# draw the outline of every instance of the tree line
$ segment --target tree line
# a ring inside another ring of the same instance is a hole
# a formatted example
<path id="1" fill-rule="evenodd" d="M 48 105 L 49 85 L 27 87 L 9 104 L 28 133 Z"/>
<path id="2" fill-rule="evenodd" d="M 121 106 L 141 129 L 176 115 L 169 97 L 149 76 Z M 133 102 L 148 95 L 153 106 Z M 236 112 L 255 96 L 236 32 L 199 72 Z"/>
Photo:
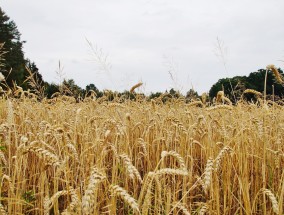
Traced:
<path id="1" fill-rule="evenodd" d="M 41 93 L 43 97 L 51 98 L 54 94 L 58 93 L 74 97 L 77 99 L 83 98 L 87 96 L 89 92 L 94 92 L 97 97 L 102 97 L 105 93 L 99 90 L 92 82 L 84 88 L 77 85 L 73 79 L 67 79 L 59 84 L 45 82 L 35 63 L 25 57 L 23 50 L 23 46 L 26 41 L 21 40 L 21 34 L 18 30 L 14 21 L 10 19 L 0 7 L 0 72 L 5 76 L 5 84 L 2 83 L 3 86 L 11 89 L 20 87 L 24 90 L 32 89 L 37 93 Z M 218 91 L 224 91 L 224 94 L 232 101 L 238 101 L 246 89 L 251 89 L 262 92 L 264 88 L 264 80 L 266 73 L 266 69 L 259 69 L 258 71 L 250 73 L 248 76 L 236 76 L 232 78 L 223 78 L 218 80 L 211 88 L 209 92 L 209 98 L 213 99 L 217 95 Z M 194 89 L 190 89 L 184 97 L 179 91 L 172 89 L 168 91 L 151 93 L 148 97 L 150 99 L 156 98 L 166 94 L 165 98 L 178 98 L 183 97 L 187 101 L 195 100 L 201 97 Z M 271 71 L 267 72 L 266 92 L 268 95 L 273 95 L 277 98 L 283 98 L 283 86 L 275 80 L 275 77 Z M 136 97 L 129 91 L 111 93 L 130 99 L 135 99 Z M 246 95 L 246 99 L 250 100 L 254 98 L 252 95 Z M 280 67 L 278 70 L 280 75 L 284 75 Z M 110 100 L 113 96 L 109 96 Z"/>

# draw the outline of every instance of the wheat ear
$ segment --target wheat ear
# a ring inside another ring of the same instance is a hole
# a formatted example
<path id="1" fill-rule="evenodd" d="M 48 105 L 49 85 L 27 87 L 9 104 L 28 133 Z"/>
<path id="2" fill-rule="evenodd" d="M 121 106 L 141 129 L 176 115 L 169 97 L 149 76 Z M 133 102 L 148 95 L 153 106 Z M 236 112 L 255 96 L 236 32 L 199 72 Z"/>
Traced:
<path id="1" fill-rule="evenodd" d="M 79 162 L 79 156 L 75 147 L 71 142 L 70 137 L 69 139 L 68 135 L 65 135 L 65 140 L 66 138 L 67 145 L 66 145 L 70 151 L 71 151 L 75 158 L 75 159 L 79 164 L 80 160 Z"/>
<path id="2" fill-rule="evenodd" d="M 63 195 L 67 195 L 68 193 L 68 191 L 66 190 L 61 190 L 63 191 L 59 191 L 56 193 L 50 198 L 47 196 L 44 198 L 44 213 L 45 215 L 49 215 L 49 212 L 50 210 L 53 206 L 56 200 L 58 200 L 59 197 Z"/>
<path id="3" fill-rule="evenodd" d="M 217 94 L 216 99 L 216 103 L 222 102 L 222 101 L 224 97 L 224 91 L 218 91 Z"/>
<path id="4" fill-rule="evenodd" d="M 130 178 L 134 179 L 134 176 L 136 176 L 141 183 L 142 181 L 142 179 L 139 172 L 136 168 L 132 163 L 130 159 L 127 154 L 122 153 L 124 154 L 119 155 L 119 156 L 123 162 L 129 174 Z"/>
<path id="5" fill-rule="evenodd" d="M 141 138 L 138 138 L 138 145 L 142 148 L 144 156 L 147 156 L 147 149 L 145 141 Z"/>
<path id="6" fill-rule="evenodd" d="M 143 198 L 145 188 L 147 188 L 147 189 L 142 206 L 142 214 L 148 214 L 148 211 L 151 206 L 152 194 L 153 194 L 152 190 L 153 184 L 154 181 L 155 185 L 155 190 L 157 194 L 155 197 L 159 199 L 162 199 L 161 195 L 162 193 L 162 186 L 159 178 L 158 175 L 153 172 L 149 172 L 147 178 L 143 184 L 143 187 L 141 193 L 140 192 L 139 202 L 141 202 Z"/>
<path id="7" fill-rule="evenodd" d="M 175 151 L 171 150 L 173 151 L 162 151 L 161 156 L 162 160 L 163 159 L 167 156 L 171 156 L 175 158 L 178 162 L 180 167 L 180 169 L 185 170 L 186 170 L 185 162 L 181 155 Z"/>
<path id="8" fill-rule="evenodd" d="M 11 179 L 8 175 L 4 174 L 2 178 L 2 185 L 4 180 L 4 179 L 8 182 L 9 188 L 13 195 L 14 195 L 14 187 Z"/>
<path id="9" fill-rule="evenodd" d="M 131 93 L 133 93 L 135 89 L 143 85 L 143 84 L 144 83 L 140 82 L 135 85 L 131 87 L 130 92 Z"/>
<path id="10" fill-rule="evenodd" d="M 261 97 L 262 95 L 263 94 L 255 90 L 251 89 L 247 89 L 242 93 L 244 94 L 248 93 L 253 94 L 257 97 Z"/>
<path id="11" fill-rule="evenodd" d="M 188 176 L 188 172 L 186 170 L 182 169 L 176 169 L 168 168 L 165 168 L 158 170 L 154 173 L 159 176 L 162 175 L 177 175 L 184 176 Z"/>
<path id="12" fill-rule="evenodd" d="M 142 214 L 148 214 L 148 211 L 151 205 L 152 188 L 152 187 L 152 180 L 148 187 L 143 203 L 142 208 Z"/>
<path id="13" fill-rule="evenodd" d="M 203 189 L 206 195 L 208 192 L 208 191 L 211 181 L 211 176 L 213 168 L 213 162 L 214 162 L 212 158 L 209 158 L 206 165 L 204 175 L 203 182 L 202 187 L 203 185 Z"/>
<path id="14" fill-rule="evenodd" d="M 201 107 L 205 104 L 201 101 L 192 101 L 194 102 L 189 102 L 191 103 L 187 104 L 187 107 L 197 106 L 201 106 Z"/>
<path id="15" fill-rule="evenodd" d="M 3 152 L 2 151 L 1 149 L 0 152 L 0 158 L 2 162 L 6 167 L 7 165 L 7 161 Z"/>
<path id="16" fill-rule="evenodd" d="M 49 151 L 39 147 L 33 146 L 32 147 L 28 147 L 27 151 L 30 152 L 32 152 L 37 156 L 41 158 L 46 161 L 47 164 L 53 166 L 59 166 L 60 164 L 58 156 Z"/>
<path id="17" fill-rule="evenodd" d="M 3 205 L 0 203 L 0 213 L 3 215 L 7 215 L 8 214 L 5 209 Z"/>
<path id="18" fill-rule="evenodd" d="M 201 215 L 205 215 L 208 209 L 208 208 L 207 204 L 204 204 L 201 208 L 198 214 Z"/>
<path id="19" fill-rule="evenodd" d="M 278 83 L 283 85 L 284 83 L 283 77 L 282 76 L 279 72 L 277 68 L 273 65 L 269 65 L 266 67 L 267 69 L 272 71 Z"/>
<path id="20" fill-rule="evenodd" d="M 217 106 L 213 106 L 206 109 L 209 111 L 219 109 L 233 110 L 232 109 L 234 108 L 230 105 L 215 105 Z"/>
<path id="21" fill-rule="evenodd" d="M 233 149 L 229 148 L 231 147 L 225 146 L 220 152 L 215 160 L 215 171 L 217 171 L 219 169 L 221 161 L 222 161 L 222 159 L 226 153 L 228 153 Z"/>
<path id="22" fill-rule="evenodd" d="M 93 168 L 91 173 L 88 186 L 82 199 L 82 209 L 84 214 L 90 214 L 93 212 L 94 208 L 94 203 L 93 205 L 95 193 L 95 189 L 98 183 L 105 179 L 106 178 L 97 168 Z"/>
<path id="23" fill-rule="evenodd" d="M 181 211 L 184 215 L 190 215 L 190 213 L 185 205 L 186 204 L 180 203 L 182 202 L 178 202 L 173 204 L 175 208 L 178 208 L 180 212 Z"/>
<path id="24" fill-rule="evenodd" d="M 274 213 L 279 214 L 279 206 L 276 198 L 274 194 L 268 189 L 263 189 L 263 193 L 265 193 L 269 198 L 272 204 L 272 206 Z"/>
<path id="25" fill-rule="evenodd" d="M 128 193 L 126 190 L 121 187 L 117 185 L 110 185 L 110 190 L 112 194 L 119 197 L 127 203 L 133 210 L 139 214 L 140 214 L 140 212 L 138 204 L 136 200 L 129 194 Z"/>
<path id="26" fill-rule="evenodd" d="M 62 214 L 66 214 L 65 215 L 69 214 L 69 212 L 73 212 L 80 203 L 80 201 L 75 189 L 73 187 L 69 187 L 69 191 L 71 196 L 71 202 L 67 208 L 67 210 L 66 208 Z"/>

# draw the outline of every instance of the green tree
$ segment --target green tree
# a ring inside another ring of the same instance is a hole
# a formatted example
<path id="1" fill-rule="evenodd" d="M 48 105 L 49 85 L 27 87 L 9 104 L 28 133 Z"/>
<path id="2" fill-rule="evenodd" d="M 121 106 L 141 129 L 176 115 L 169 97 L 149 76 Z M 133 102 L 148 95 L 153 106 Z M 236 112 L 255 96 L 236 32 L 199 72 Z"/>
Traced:
<path id="1" fill-rule="evenodd" d="M 5 52 L 4 59 L 4 67 L 1 68 L 1 71 L 6 78 L 6 81 L 9 86 L 12 86 L 13 81 L 17 83 L 18 85 L 22 85 L 24 81 L 28 75 L 28 73 L 25 68 L 26 62 L 25 57 L 24 59 L 23 44 L 26 42 L 21 40 L 21 35 L 17 28 L 15 22 L 10 19 L 0 7 L 0 43 L 5 43 L 3 48 Z"/>

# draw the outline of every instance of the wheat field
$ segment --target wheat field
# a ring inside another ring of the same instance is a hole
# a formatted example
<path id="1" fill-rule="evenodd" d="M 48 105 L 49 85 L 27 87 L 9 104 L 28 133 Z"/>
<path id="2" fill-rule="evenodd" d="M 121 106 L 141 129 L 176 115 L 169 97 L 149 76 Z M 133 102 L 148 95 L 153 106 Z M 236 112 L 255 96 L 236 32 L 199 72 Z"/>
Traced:
<path id="1" fill-rule="evenodd" d="M 182 99 L 171 99 L 164 103 L 159 98 L 149 101 L 145 99 L 121 102 L 117 98 L 110 102 L 104 97 L 100 99 L 91 98 L 79 103 L 74 102 L 71 98 L 58 96 L 56 99 L 39 102 L 32 98 L 13 99 L 3 97 L 0 101 L 0 161 L 1 195 L 0 214 L 161 214 L 165 215 L 172 214 L 283 214 L 284 180 L 284 107 L 272 102 L 256 103 L 240 102 L 236 105 L 217 104 L 209 106 L 200 101 L 187 103 Z"/>

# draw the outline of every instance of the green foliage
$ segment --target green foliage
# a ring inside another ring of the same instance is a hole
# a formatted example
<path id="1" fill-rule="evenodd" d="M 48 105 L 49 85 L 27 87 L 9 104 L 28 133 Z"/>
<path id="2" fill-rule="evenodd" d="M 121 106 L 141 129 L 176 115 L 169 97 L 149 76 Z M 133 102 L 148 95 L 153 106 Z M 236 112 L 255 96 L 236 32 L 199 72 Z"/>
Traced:
<path id="1" fill-rule="evenodd" d="M 31 190 L 27 191 L 26 192 L 22 194 L 22 198 L 28 203 L 31 203 L 35 201 L 36 199 L 34 192 Z"/>

